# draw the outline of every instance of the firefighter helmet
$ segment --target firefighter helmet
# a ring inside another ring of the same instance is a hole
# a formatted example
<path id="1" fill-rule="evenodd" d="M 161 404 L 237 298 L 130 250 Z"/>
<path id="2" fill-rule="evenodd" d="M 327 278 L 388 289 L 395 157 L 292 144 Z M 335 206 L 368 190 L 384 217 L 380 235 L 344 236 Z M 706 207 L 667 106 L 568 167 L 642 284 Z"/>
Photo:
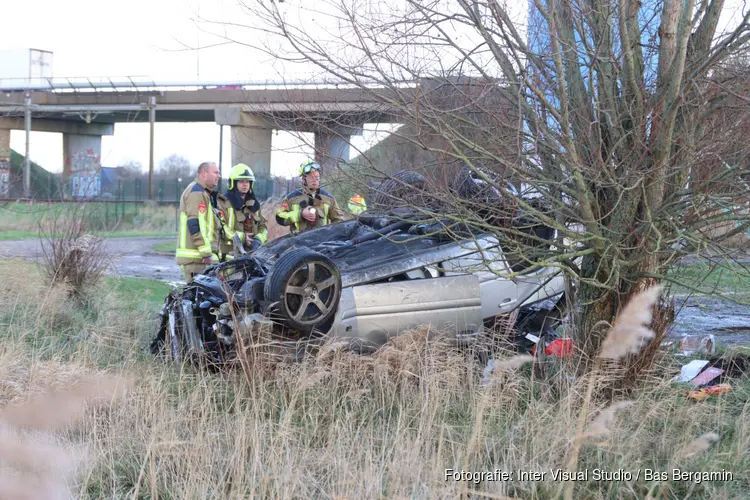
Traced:
<path id="1" fill-rule="evenodd" d="M 247 180 L 251 182 L 251 187 L 252 189 L 252 184 L 255 180 L 254 174 L 250 168 L 246 165 L 241 163 L 234 166 L 231 170 L 229 176 L 229 190 L 233 189 L 236 181 L 243 180 Z"/>
<path id="2" fill-rule="evenodd" d="M 316 162 L 312 160 L 308 160 L 300 165 L 299 174 L 301 176 L 307 175 L 314 170 L 320 171 L 321 169 L 320 165 Z"/>

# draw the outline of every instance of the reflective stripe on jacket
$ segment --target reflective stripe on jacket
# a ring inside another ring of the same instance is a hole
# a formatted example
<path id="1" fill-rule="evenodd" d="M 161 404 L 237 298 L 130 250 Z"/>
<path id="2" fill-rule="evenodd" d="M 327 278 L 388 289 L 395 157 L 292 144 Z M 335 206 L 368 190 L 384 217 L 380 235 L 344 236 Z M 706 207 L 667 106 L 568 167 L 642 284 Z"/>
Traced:
<path id="1" fill-rule="evenodd" d="M 302 232 L 313 228 L 335 223 L 343 220 L 339 207 L 334 197 L 326 191 L 321 189 L 314 193 L 304 188 L 293 191 L 286 196 L 276 214 L 276 221 L 281 225 L 290 226 L 293 232 Z M 318 217 L 315 223 L 311 224 L 302 217 L 301 213 L 303 209 L 310 205 L 314 206 L 318 212 Z"/>
<path id="2" fill-rule="evenodd" d="M 195 264 L 201 263 L 202 258 L 210 256 L 219 260 L 212 250 L 212 244 L 214 243 L 215 217 L 211 204 L 210 191 L 200 184 L 196 179 L 185 188 L 180 199 L 180 215 L 177 246 L 175 256 L 178 265 Z"/>
<path id="3" fill-rule="evenodd" d="M 350 200 L 347 205 L 348 210 L 351 214 L 355 215 L 359 215 L 367 209 L 365 201 L 357 202 Z"/>
<path id="4" fill-rule="evenodd" d="M 228 259 L 233 257 L 233 237 L 236 233 L 244 244 L 246 234 L 259 239 L 263 245 L 267 240 L 267 224 L 260 211 L 260 203 L 254 198 L 247 199 L 239 210 L 236 208 L 229 197 L 225 195 L 218 195 L 217 199 L 222 222 L 224 222 L 224 238 L 221 239 L 220 252 Z"/>

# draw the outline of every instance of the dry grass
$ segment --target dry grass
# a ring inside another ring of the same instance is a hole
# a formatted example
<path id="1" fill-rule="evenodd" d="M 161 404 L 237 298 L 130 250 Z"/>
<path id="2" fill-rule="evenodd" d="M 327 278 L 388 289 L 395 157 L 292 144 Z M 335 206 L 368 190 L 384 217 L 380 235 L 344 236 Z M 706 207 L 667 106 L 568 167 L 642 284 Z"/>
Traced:
<path id="1" fill-rule="evenodd" d="M 73 495 L 70 486 L 80 479 L 80 472 L 86 472 L 88 458 L 85 443 L 74 446 L 72 442 L 61 439 L 61 430 L 71 432 L 81 421 L 95 416 L 93 410 L 110 405 L 125 394 L 128 387 L 128 379 L 94 371 L 78 365 L 70 364 L 59 371 L 51 369 L 51 377 L 45 377 L 50 367 L 42 361 L 35 377 L 27 377 L 20 385 L 17 371 L 4 374 L 6 386 L 24 393 L 24 400 L 17 394 L 2 399 L 9 400 L 0 411 L 0 460 L 6 466 L 0 470 L 0 499 L 40 499 L 69 498 Z M 4 351 L 0 357 L 4 361 L 3 368 L 15 366 L 18 362 L 17 354 Z M 67 388 L 58 387 L 60 378 L 67 379 Z"/>
<path id="2" fill-rule="evenodd" d="M 601 411 L 606 405 L 593 402 L 582 429 L 601 424 L 607 429 L 594 440 L 579 440 L 578 422 L 593 376 L 545 381 L 535 380 L 527 358 L 501 360 L 494 383 L 480 387 L 481 370 L 465 352 L 448 349 L 422 329 L 397 339 L 375 355 L 361 358 L 330 344 L 304 363 L 276 363 L 266 371 L 253 366 L 249 379 L 240 372 L 212 375 L 157 362 L 138 350 L 146 344 L 153 318 L 135 320 L 104 292 L 88 313 L 66 312 L 64 300 L 43 285 L 40 276 L 24 263 L 24 279 L 16 278 L 19 264 L 0 265 L 1 322 L 7 330 L 0 347 L 0 404 L 18 403 L 48 390 L 66 388 L 97 376 L 102 368 L 126 372 L 135 382 L 124 404 L 112 405 L 103 412 L 86 412 L 79 426 L 57 431 L 50 445 L 73 455 L 86 444 L 87 458 L 65 484 L 76 498 L 454 498 L 463 494 L 471 497 L 557 498 L 561 482 L 554 480 L 551 471 L 565 468 L 575 442 L 581 442 L 575 467 L 592 475 L 595 468 L 611 471 L 668 470 L 669 466 L 694 471 L 728 470 L 735 473 L 733 482 L 658 482 L 645 480 L 580 482 L 575 485 L 574 498 L 644 498 L 651 492 L 664 498 L 741 497 L 750 485 L 743 473 L 750 465 L 750 409 L 743 385 L 727 396 L 695 404 L 680 396 L 682 390 L 667 383 L 670 373 L 635 395 L 626 411 Z M 446 469 L 473 471 L 513 470 L 513 481 L 456 482 L 446 476 Z M 546 472 L 543 482 L 518 479 L 517 470 Z M 719 437 L 709 448 L 691 444 L 707 432 Z"/>
<path id="3" fill-rule="evenodd" d="M 109 257 L 106 253 L 103 240 L 89 234 L 89 226 L 84 215 L 83 207 L 79 210 L 74 210 L 67 214 L 60 214 L 46 218 L 40 225 L 40 237 L 46 273 L 48 281 L 51 285 L 64 284 L 68 286 L 71 294 L 80 299 L 85 295 L 86 291 L 95 287 L 103 278 L 110 265 Z"/>
<path id="4" fill-rule="evenodd" d="M 654 333 L 649 327 L 652 320 L 652 308 L 659 298 L 662 288 L 657 286 L 649 289 L 635 296 L 623 309 L 602 345 L 600 351 L 600 357 L 607 359 L 619 360 L 630 354 L 637 353 L 650 339 L 654 337 Z"/>

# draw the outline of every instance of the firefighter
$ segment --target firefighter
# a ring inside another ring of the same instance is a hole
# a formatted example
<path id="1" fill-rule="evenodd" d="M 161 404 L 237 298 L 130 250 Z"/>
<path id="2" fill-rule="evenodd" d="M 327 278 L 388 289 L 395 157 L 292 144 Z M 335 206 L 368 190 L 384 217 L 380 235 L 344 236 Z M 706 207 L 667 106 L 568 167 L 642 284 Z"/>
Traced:
<path id="1" fill-rule="evenodd" d="M 347 207 L 349 212 L 356 217 L 367 210 L 367 206 L 364 198 L 358 193 L 354 193 L 354 195 L 349 199 Z"/>
<path id="2" fill-rule="evenodd" d="M 214 261 L 218 262 L 217 247 L 214 236 L 217 220 L 212 206 L 211 193 L 215 189 L 219 179 L 220 174 L 215 162 L 204 162 L 199 166 L 195 180 L 189 184 L 183 192 L 180 199 L 180 212 L 179 231 L 176 252 L 176 261 L 183 271 L 185 280 L 189 282 L 195 275 L 202 273 L 204 269 Z"/>
<path id="3" fill-rule="evenodd" d="M 267 241 L 267 222 L 261 213 L 261 206 L 254 193 L 253 188 L 255 177 L 251 169 L 246 164 L 237 164 L 231 170 L 229 176 L 229 189 L 222 195 L 218 196 L 219 215 L 222 222 L 223 234 L 220 239 L 220 261 L 233 258 L 233 238 L 236 233 L 242 242 L 245 251 L 252 252 Z"/>
<path id="4" fill-rule="evenodd" d="M 289 226 L 293 233 L 300 233 L 313 228 L 335 223 L 343 220 L 339 207 L 334 197 L 324 190 L 320 189 L 320 165 L 313 161 L 308 161 L 300 165 L 299 173 L 303 184 L 302 188 L 293 191 L 286 196 L 276 214 L 276 220 L 280 225 Z"/>

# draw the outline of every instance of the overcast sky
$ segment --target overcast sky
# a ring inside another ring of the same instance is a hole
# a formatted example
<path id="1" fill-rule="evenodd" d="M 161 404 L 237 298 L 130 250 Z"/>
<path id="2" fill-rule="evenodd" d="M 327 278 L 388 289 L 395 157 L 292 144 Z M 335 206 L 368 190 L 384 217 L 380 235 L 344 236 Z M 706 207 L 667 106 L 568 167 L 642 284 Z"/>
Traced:
<path id="1" fill-rule="evenodd" d="M 32 48 L 53 51 L 53 77 L 146 77 L 158 81 L 279 81 L 283 78 L 308 78 L 311 74 L 298 67 L 285 67 L 268 55 L 239 44 L 216 45 L 219 41 L 207 31 L 217 28 L 204 21 L 242 18 L 235 1 L 213 0 L 131 0 L 127 3 L 80 0 L 61 2 L 27 0 L 3 4 L 3 18 L 15 20 L 4 24 L 0 50 Z M 155 127 L 155 163 L 174 153 L 184 156 L 196 165 L 203 160 L 219 160 L 219 126 L 209 123 L 157 123 Z M 114 136 L 104 136 L 102 143 L 102 166 L 114 166 L 136 161 L 147 167 L 149 159 L 149 124 L 116 124 Z M 302 141 L 290 133 L 281 131 L 273 136 L 272 174 L 286 175 L 296 170 L 299 164 L 312 154 L 312 135 L 306 135 Z M 30 148 L 32 160 L 53 171 L 62 170 L 62 134 L 32 132 Z M 367 124 L 363 136 L 352 138 L 353 145 L 362 150 L 386 135 L 392 126 Z M 25 131 L 12 131 L 10 146 L 22 155 L 25 150 Z M 225 166 L 231 166 L 231 146 L 229 128 L 225 126 L 223 160 Z"/>
<path id="2" fill-rule="evenodd" d="M 241 44 L 218 44 L 220 40 L 206 32 L 216 30 L 218 25 L 194 22 L 198 18 L 210 21 L 230 20 L 244 25 L 254 22 L 238 5 L 237 0 L 131 0 L 122 3 L 97 0 L 70 0 L 62 3 L 49 0 L 26 0 L 3 3 L 3 22 L 0 50 L 32 48 L 53 51 L 53 77 L 146 77 L 158 81 L 248 81 L 292 79 L 310 77 L 312 68 L 284 64 L 270 56 Z M 155 162 L 175 153 L 184 156 L 196 165 L 203 160 L 219 160 L 219 127 L 214 124 L 157 123 L 155 129 Z M 102 143 L 102 166 L 114 166 L 136 160 L 147 167 L 149 155 L 148 124 L 116 124 L 114 136 L 105 136 Z M 272 174 L 287 175 L 293 171 L 313 150 L 288 133 L 280 132 L 273 137 Z M 31 158 L 49 170 L 62 170 L 62 134 L 34 132 L 31 136 Z M 363 136 L 353 138 L 353 144 L 362 151 L 388 133 L 373 130 L 374 125 L 368 125 Z M 728 0 L 722 21 L 725 26 L 736 15 L 742 0 Z M 13 130 L 10 146 L 22 155 L 25 150 L 25 132 Z M 231 164 L 231 149 L 229 129 L 225 127 L 223 160 L 225 165 Z M 309 23 L 317 30 L 315 17 L 307 10 L 298 15 L 300 22 Z M 295 10 L 300 5 L 311 6 L 313 1 L 287 0 L 284 8 Z M 262 42 L 260 38 L 249 40 L 250 32 L 240 27 L 234 33 L 242 33 L 243 41 Z"/>

